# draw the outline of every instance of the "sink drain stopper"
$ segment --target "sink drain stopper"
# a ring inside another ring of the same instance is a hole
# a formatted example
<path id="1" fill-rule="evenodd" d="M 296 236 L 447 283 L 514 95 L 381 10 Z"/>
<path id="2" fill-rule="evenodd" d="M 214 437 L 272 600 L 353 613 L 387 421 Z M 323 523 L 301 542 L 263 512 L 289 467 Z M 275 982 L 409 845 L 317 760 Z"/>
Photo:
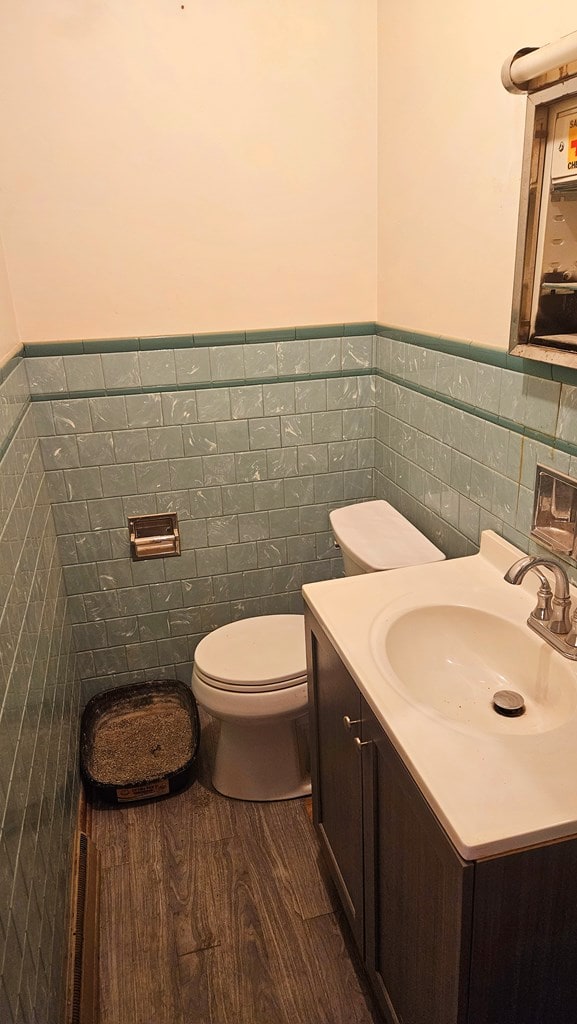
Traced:
<path id="1" fill-rule="evenodd" d="M 522 715 L 525 711 L 525 702 L 523 696 L 517 692 L 509 690 L 499 690 L 493 696 L 493 706 L 496 712 L 507 717 L 516 717 Z"/>

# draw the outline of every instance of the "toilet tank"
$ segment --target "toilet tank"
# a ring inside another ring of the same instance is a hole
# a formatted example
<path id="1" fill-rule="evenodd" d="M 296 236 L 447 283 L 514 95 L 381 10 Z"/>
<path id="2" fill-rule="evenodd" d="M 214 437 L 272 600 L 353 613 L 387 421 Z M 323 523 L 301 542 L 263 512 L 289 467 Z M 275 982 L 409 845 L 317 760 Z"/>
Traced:
<path id="1" fill-rule="evenodd" d="M 444 560 L 445 555 L 389 503 L 383 500 L 374 500 L 340 508 L 330 512 L 330 523 L 336 541 L 342 551 L 345 572 L 348 576 Z"/>

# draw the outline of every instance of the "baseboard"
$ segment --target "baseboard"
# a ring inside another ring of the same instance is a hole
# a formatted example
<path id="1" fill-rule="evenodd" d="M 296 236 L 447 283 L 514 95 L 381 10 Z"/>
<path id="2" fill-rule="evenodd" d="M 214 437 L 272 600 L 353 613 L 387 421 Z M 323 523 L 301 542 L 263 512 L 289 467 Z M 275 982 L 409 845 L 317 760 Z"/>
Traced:
<path id="1" fill-rule="evenodd" d="M 73 844 L 72 873 L 70 891 L 70 917 L 65 1002 L 65 1024 L 98 1024 L 98 967 L 100 856 L 87 832 L 89 812 L 82 794 L 80 802 L 76 828 Z"/>

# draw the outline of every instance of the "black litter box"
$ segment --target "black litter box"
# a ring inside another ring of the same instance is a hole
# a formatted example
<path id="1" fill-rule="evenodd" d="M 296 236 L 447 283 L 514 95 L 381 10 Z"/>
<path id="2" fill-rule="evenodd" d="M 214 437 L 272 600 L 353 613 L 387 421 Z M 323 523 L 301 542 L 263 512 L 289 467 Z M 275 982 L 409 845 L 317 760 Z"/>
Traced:
<path id="1" fill-rule="evenodd" d="M 80 773 L 89 798 L 117 804 L 155 799 L 174 793 L 184 788 L 193 779 L 200 735 L 198 709 L 190 688 L 177 680 L 155 680 L 107 690 L 94 696 L 85 707 L 81 721 L 80 750 Z"/>

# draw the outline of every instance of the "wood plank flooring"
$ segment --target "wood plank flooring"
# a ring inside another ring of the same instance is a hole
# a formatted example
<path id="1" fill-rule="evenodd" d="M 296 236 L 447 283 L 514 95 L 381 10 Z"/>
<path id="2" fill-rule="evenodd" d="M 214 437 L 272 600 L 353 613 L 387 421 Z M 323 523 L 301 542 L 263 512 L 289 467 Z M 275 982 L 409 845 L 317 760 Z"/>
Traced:
<path id="1" fill-rule="evenodd" d="M 306 800 L 260 803 L 227 800 L 214 791 L 210 783 L 210 767 L 217 724 L 204 717 L 197 779 L 187 791 L 165 800 L 134 807 L 116 808 L 94 807 L 92 813 L 92 836 L 102 856 L 102 881 L 100 986 L 101 1024 L 378 1024 L 379 1019 L 365 988 L 350 942 L 344 938 L 332 889 L 323 867 Z"/>

